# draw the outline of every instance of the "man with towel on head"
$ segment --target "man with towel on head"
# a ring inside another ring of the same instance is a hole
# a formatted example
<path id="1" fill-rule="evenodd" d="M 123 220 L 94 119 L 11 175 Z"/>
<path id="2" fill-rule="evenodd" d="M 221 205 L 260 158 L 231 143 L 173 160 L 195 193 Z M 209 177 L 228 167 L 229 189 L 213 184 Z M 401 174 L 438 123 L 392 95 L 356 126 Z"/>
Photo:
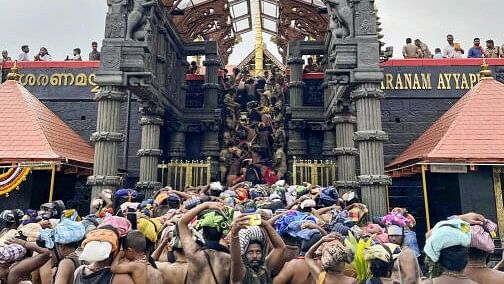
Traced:
<path id="1" fill-rule="evenodd" d="M 478 283 L 473 281 L 464 274 L 464 270 L 468 262 L 469 253 L 468 248 L 471 242 L 470 224 L 460 219 L 449 220 L 438 222 L 431 231 L 424 248 L 426 255 L 426 263 L 429 268 L 430 279 L 425 280 L 421 283 L 430 284 L 428 283 L 452 284 L 471 284 Z"/>
<path id="2" fill-rule="evenodd" d="M 56 273 L 53 273 L 53 283 L 62 284 L 72 283 L 75 270 L 80 266 L 80 262 L 75 251 L 79 246 L 85 234 L 85 228 L 83 224 L 79 222 L 73 221 L 71 219 L 63 218 L 55 227 L 54 229 L 43 229 L 40 233 L 39 240 L 43 242 L 45 247 L 51 250 L 53 267 L 57 267 Z"/>
<path id="3" fill-rule="evenodd" d="M 168 230 L 172 230 L 172 232 L 165 235 L 161 243 L 169 246 L 168 250 L 168 262 L 156 262 L 158 268 L 163 275 L 165 284 L 172 284 L 187 283 L 188 271 L 188 263 L 179 237 L 178 230 L 175 225 L 173 228 L 167 228 Z M 168 244 L 167 242 L 171 242 Z"/>
<path id="4" fill-rule="evenodd" d="M 471 225 L 471 242 L 469 248 L 469 261 L 463 273 L 468 276 L 472 280 L 478 283 L 504 283 L 504 273 L 496 269 L 492 269 L 487 266 L 487 264 L 490 255 L 494 253 L 495 247 L 493 239 L 496 235 L 497 225 L 490 220 L 486 220 L 483 225 Z"/>
<path id="5" fill-rule="evenodd" d="M 251 218 L 255 215 L 243 215 L 234 220 L 231 230 L 231 256 L 232 260 L 231 275 L 231 283 L 258 284 L 268 284 L 272 283 L 272 272 L 281 270 L 284 263 L 283 256 L 285 249 L 285 245 L 281 237 L 278 235 L 273 226 L 264 220 L 260 220 L 260 226 L 250 226 Z M 268 240 L 272 245 L 272 250 L 267 255 L 267 246 Z M 266 231 L 267 239 L 263 231 L 263 230 Z"/>
<path id="6" fill-rule="evenodd" d="M 223 237 L 228 233 L 232 216 L 228 216 L 226 207 L 222 203 L 214 202 L 205 202 L 190 210 L 182 216 L 178 223 L 179 235 L 188 263 L 188 272 L 187 283 L 196 284 L 224 284 L 229 282 L 231 262 L 231 258 L 229 254 L 229 250 L 220 244 Z M 199 244 L 193 239 L 193 235 L 188 225 L 198 215 L 198 220 L 194 229 L 202 230 L 203 234 L 204 244 Z"/>
<path id="7" fill-rule="evenodd" d="M 83 250 L 79 258 L 79 260 L 89 264 L 87 265 L 82 265 L 76 270 L 74 284 L 93 284 L 106 283 L 117 284 L 134 283 L 131 277 L 127 274 L 120 274 L 114 275 L 111 271 L 110 266 L 115 256 L 119 250 L 119 233 L 112 226 L 108 225 L 89 232 L 82 244 Z"/>
<path id="8" fill-rule="evenodd" d="M 388 240 L 393 244 L 400 246 L 401 251 L 394 263 L 394 269 L 392 277 L 394 280 L 404 284 L 415 284 L 419 282 L 421 275 L 419 264 L 414 251 L 405 245 L 404 241 L 405 237 L 405 229 L 406 223 L 402 226 L 403 223 L 399 222 L 393 222 L 389 224 L 388 223 L 387 228 Z"/>
<path id="9" fill-rule="evenodd" d="M 30 278 L 30 273 L 38 269 L 47 262 L 50 260 L 50 253 L 48 249 L 42 248 L 33 242 L 29 242 L 16 238 L 5 241 L 6 246 L 0 247 L 0 279 L 2 283 L 15 284 L 20 283 L 20 281 Z M 28 250 L 39 253 L 35 256 L 24 258 Z"/>
<path id="10" fill-rule="evenodd" d="M 305 257 L 305 261 L 310 268 L 312 274 L 318 279 L 317 283 L 320 284 L 338 283 L 345 284 L 357 284 L 356 279 L 346 276 L 343 272 L 345 267 L 345 263 L 350 263 L 352 260 L 352 253 L 343 243 L 344 238 L 340 234 L 332 233 L 320 239 L 315 245 L 310 248 Z M 322 253 L 320 261 L 321 267 L 315 259 L 314 260 L 315 253 L 319 248 L 319 246 Z"/>

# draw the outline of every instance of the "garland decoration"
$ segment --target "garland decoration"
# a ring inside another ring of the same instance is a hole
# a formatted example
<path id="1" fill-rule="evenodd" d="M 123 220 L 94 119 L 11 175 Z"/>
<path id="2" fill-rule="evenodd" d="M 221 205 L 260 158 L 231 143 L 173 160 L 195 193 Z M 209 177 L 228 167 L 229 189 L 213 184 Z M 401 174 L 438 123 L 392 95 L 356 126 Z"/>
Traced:
<path id="1" fill-rule="evenodd" d="M 10 192 L 15 189 L 19 191 L 19 185 L 26 180 L 27 175 L 31 172 L 29 167 L 13 167 L 4 173 L 0 175 L 0 196 L 4 194 L 7 198 Z"/>

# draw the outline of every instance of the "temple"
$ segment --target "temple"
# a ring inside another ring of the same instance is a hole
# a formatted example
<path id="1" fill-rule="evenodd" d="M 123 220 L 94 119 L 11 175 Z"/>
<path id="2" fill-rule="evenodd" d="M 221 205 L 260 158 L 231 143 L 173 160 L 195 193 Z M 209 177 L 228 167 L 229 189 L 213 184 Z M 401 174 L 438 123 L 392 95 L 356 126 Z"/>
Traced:
<path id="1" fill-rule="evenodd" d="M 408 148 L 422 134 L 453 105 L 469 91 L 480 92 L 483 87 L 496 88 L 504 81 L 504 59 L 488 59 L 488 68 L 496 80 L 480 81 L 481 59 L 438 59 L 396 60 L 383 49 L 380 21 L 373 1 L 257 0 L 177 1 L 109 0 L 101 62 L 20 62 L 17 88 L 25 88 L 95 149 L 92 161 L 83 161 L 89 171 L 78 170 L 80 183 L 73 183 L 73 193 L 83 190 L 82 179 L 86 178 L 89 201 L 104 189 L 135 188 L 146 196 L 164 186 L 170 185 L 178 189 L 217 181 L 230 186 L 240 178 L 240 168 L 251 166 L 250 161 L 260 161 L 278 179 L 284 179 L 291 185 L 307 181 L 325 186 L 334 185 L 341 193 L 355 189 L 372 211 L 370 215 L 383 215 L 392 207 L 409 203 L 420 227 L 428 228 L 429 204 L 421 182 L 430 149 L 418 150 L 418 141 Z M 255 29 L 255 49 L 237 65 L 228 65 L 228 58 L 243 34 Z M 281 57 L 277 58 L 264 46 L 263 33 L 270 33 Z M 466 170 L 473 171 L 471 165 L 491 176 L 500 174 L 501 170 L 475 166 L 465 160 Z M 13 201 L 24 198 L 20 189 L 9 194 Z M 3 64 L 4 80 L 14 63 L 7 62 Z M 2 164 L 8 169 L 20 161 L 10 160 Z M 490 206 L 502 207 L 501 197 Z M 12 89 L 15 83 L 8 80 L 4 84 Z M 204 58 L 201 64 L 191 57 Z M 65 171 L 65 167 L 56 167 L 56 171 Z M 497 214 L 490 208 L 486 214 Z M 69 194 L 67 199 L 72 199 L 77 194 Z M 472 204 L 468 199 L 463 206 Z"/>

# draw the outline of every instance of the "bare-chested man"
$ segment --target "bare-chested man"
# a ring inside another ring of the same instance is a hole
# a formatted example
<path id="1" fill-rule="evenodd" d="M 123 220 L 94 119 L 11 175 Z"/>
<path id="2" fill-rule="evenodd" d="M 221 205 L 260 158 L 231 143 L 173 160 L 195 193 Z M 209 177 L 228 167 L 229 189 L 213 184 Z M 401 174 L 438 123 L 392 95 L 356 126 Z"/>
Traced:
<path id="1" fill-rule="evenodd" d="M 107 225 L 89 232 L 86 237 L 83 243 L 84 248 L 79 257 L 80 260 L 91 264 L 88 265 L 83 265 L 76 269 L 74 284 L 84 284 L 101 283 L 122 284 L 135 283 L 129 274 L 113 274 L 110 268 L 115 255 L 119 247 L 119 234 L 116 229 L 109 225 Z"/>
<path id="2" fill-rule="evenodd" d="M 167 233 L 165 237 L 162 241 L 158 249 L 167 248 L 167 256 L 164 260 L 158 259 L 161 260 L 155 263 L 163 275 L 164 281 L 165 284 L 172 284 L 187 283 L 188 269 L 188 263 L 183 249 L 180 240 L 178 230 L 175 225 L 174 227 L 172 233 Z"/>
<path id="3" fill-rule="evenodd" d="M 228 249 L 219 244 L 223 235 L 223 224 L 220 222 L 212 223 L 211 216 L 217 214 L 211 210 L 224 211 L 224 204 L 213 202 L 206 202 L 190 210 L 179 220 L 178 227 L 181 241 L 188 263 L 188 279 L 187 283 L 198 284 L 220 284 L 229 283 L 231 259 Z M 205 246 L 201 246 L 193 239 L 193 235 L 188 227 L 188 223 L 205 210 L 209 212 L 200 217 L 203 217 L 201 221 L 206 220 L 201 225 Z M 221 218 L 213 218 L 216 220 Z M 212 215 L 204 216 L 208 214 Z"/>
<path id="4" fill-rule="evenodd" d="M 308 241 L 304 239 L 301 243 L 301 256 L 298 257 L 286 263 L 283 267 L 279 274 L 273 279 L 273 284 L 315 284 L 317 280 L 312 274 L 308 265 L 306 264 L 304 256 L 311 247 L 313 245 L 319 241 L 321 237 L 321 234 L 316 234 Z"/>
<path id="5" fill-rule="evenodd" d="M 5 242 L 7 246 L 3 246 L 0 250 L 8 251 L 10 253 L 1 252 L 2 257 L 0 267 L 0 282 L 4 283 L 15 284 L 25 279 L 29 279 L 30 273 L 37 269 L 49 260 L 50 256 L 49 250 L 39 247 L 34 243 L 23 241 L 19 239 L 10 239 Z M 27 250 L 29 250 L 39 253 L 35 256 L 23 259 Z"/>
<path id="6" fill-rule="evenodd" d="M 174 284 L 187 283 L 188 271 L 188 264 L 187 259 L 182 248 L 173 247 L 172 251 L 175 258 L 175 262 L 171 263 L 167 262 L 157 262 L 158 269 L 159 269 L 163 275 L 164 281 L 165 284 Z"/>
<path id="7" fill-rule="evenodd" d="M 404 243 L 404 228 L 400 227 L 396 225 L 391 225 L 387 227 L 388 237 L 390 242 L 397 245 L 401 247 L 401 252 L 394 263 L 394 270 L 392 275 L 392 279 L 401 283 L 406 284 L 414 284 L 419 283 L 420 279 L 420 268 L 417 259 L 413 250 L 407 247 Z"/>
<path id="8" fill-rule="evenodd" d="M 319 284 L 337 283 L 342 284 L 357 284 L 356 279 L 347 276 L 343 273 L 346 262 L 350 262 L 351 252 L 342 244 L 343 238 L 340 234 L 330 234 L 320 239 L 315 245 L 311 247 L 305 257 L 306 264 L 310 267 L 311 272 L 318 280 Z M 323 243 L 321 262 L 321 266 L 314 260 L 314 255 L 317 250 Z"/>
<path id="9" fill-rule="evenodd" d="M 120 252 L 118 256 L 112 261 L 111 271 L 116 274 L 129 274 L 133 279 L 136 284 L 148 283 L 151 284 L 163 284 L 163 278 L 161 272 L 148 263 L 148 258 L 145 254 L 146 248 L 146 237 L 139 231 L 135 230 L 129 232 L 125 239 L 124 245 L 126 250 Z M 123 256 L 128 261 L 124 262 Z"/>
<path id="10" fill-rule="evenodd" d="M 479 283 L 504 283 L 504 272 L 498 271 L 499 267 L 504 261 L 504 259 L 499 262 L 493 270 L 487 266 L 489 255 L 494 253 L 495 247 L 493 237 L 497 228 L 496 224 L 488 220 L 481 225 L 471 225 L 471 243 L 469 249 L 469 261 L 463 273 L 468 276 L 472 280 Z"/>

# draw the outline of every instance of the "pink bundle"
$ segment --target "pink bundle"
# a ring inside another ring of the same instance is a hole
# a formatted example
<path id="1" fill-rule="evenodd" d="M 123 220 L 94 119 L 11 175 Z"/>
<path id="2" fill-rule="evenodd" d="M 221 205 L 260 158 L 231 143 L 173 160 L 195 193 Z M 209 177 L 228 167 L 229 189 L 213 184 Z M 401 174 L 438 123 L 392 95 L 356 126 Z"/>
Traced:
<path id="1" fill-rule="evenodd" d="M 389 225 L 395 225 L 399 226 L 403 228 L 409 226 L 410 220 L 402 215 L 401 213 L 393 212 L 390 213 L 382 218 L 382 223 L 388 226 Z"/>

